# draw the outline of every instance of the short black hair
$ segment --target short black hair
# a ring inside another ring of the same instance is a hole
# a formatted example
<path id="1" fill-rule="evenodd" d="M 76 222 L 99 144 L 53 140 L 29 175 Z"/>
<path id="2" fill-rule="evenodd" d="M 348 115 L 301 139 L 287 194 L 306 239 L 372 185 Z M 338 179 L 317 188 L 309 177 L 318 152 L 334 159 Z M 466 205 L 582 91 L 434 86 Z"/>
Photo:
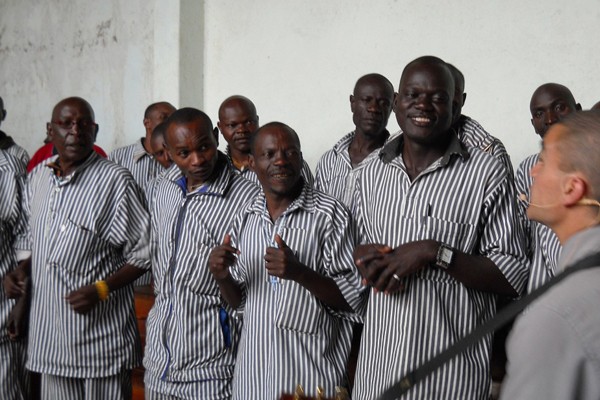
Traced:
<path id="1" fill-rule="evenodd" d="M 172 106 L 169 102 L 163 101 L 159 102 L 156 102 L 149 105 L 146 109 L 144 113 L 144 119 L 149 118 L 151 112 L 157 107 L 164 104 L 168 105 L 174 108 L 176 107 Z"/>
<path id="2" fill-rule="evenodd" d="M 165 131 L 165 142 L 167 142 L 167 136 L 166 132 L 172 124 L 185 124 L 200 120 L 207 124 L 210 130 L 213 131 L 213 126 L 212 122 L 210 118 L 207 114 L 200 110 L 195 108 L 189 107 L 185 107 L 177 110 L 166 119 L 163 123 L 166 124 Z"/>

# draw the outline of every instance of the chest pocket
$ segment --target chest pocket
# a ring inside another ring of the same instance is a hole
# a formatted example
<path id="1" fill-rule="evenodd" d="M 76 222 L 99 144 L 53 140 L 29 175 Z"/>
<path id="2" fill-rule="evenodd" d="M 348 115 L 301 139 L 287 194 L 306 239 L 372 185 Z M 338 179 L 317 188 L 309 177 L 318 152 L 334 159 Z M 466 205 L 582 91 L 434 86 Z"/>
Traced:
<path id="1" fill-rule="evenodd" d="M 93 221 L 82 216 L 69 216 L 57 227 L 57 231 L 53 233 L 55 239 L 49 252 L 49 256 L 48 261 L 51 266 L 67 273 L 70 277 L 69 281 L 73 282 L 75 288 L 94 282 L 97 278 L 96 274 L 100 271 L 95 271 L 93 267 L 93 259 L 101 256 L 100 252 L 101 240 L 94 227 Z"/>
<path id="2" fill-rule="evenodd" d="M 319 333 L 326 310 L 319 300 L 315 296 L 302 286 L 292 281 L 284 281 L 278 290 L 281 290 L 280 304 L 275 324 L 278 328 L 315 336 Z M 298 259 L 307 266 L 322 273 L 319 263 L 319 258 L 313 253 L 318 253 L 317 248 L 319 242 L 310 229 L 294 228 L 287 227 L 281 230 L 281 236 L 290 249 L 294 251 Z M 312 246 L 316 248 L 311 251 Z"/>

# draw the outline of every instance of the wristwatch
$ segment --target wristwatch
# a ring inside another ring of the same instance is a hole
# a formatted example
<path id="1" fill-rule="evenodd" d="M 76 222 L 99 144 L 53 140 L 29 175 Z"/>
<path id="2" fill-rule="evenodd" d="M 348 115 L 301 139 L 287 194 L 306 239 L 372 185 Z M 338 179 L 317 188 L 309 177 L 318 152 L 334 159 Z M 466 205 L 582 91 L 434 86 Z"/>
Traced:
<path id="1" fill-rule="evenodd" d="M 440 268 L 446 270 L 449 268 L 454 258 L 455 250 L 451 247 L 443 243 L 441 243 L 437 253 L 435 265 Z"/>

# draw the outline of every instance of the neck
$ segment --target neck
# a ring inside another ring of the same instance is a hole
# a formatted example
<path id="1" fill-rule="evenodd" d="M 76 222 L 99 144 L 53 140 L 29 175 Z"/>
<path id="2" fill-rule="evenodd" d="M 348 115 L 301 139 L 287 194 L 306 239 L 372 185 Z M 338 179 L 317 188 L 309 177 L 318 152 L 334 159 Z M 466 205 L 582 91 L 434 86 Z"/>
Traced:
<path id="1" fill-rule="evenodd" d="M 146 137 L 141 139 L 143 147 L 148 154 L 152 154 L 152 149 L 150 148 L 151 142 L 150 138 L 151 136 L 152 135 L 147 133 Z"/>
<path id="2" fill-rule="evenodd" d="M 273 222 L 277 220 L 290 205 L 295 200 L 300 196 L 303 186 L 303 181 L 301 178 L 297 186 L 291 191 L 283 195 L 277 193 L 269 192 L 265 192 L 266 204 L 267 210 Z"/>
<path id="3" fill-rule="evenodd" d="M 447 146 L 442 147 L 438 146 L 430 146 L 408 141 L 405 140 L 402 151 L 402 157 L 408 173 L 411 180 L 415 178 L 423 171 L 427 168 L 434 162 L 444 155 L 446 150 Z"/>
<path id="4" fill-rule="evenodd" d="M 232 163 L 236 169 L 241 170 L 247 167 L 249 162 L 249 153 L 242 152 L 232 149 L 229 145 L 228 147 L 228 155 L 230 156 Z"/>
<path id="5" fill-rule="evenodd" d="M 350 159 L 353 165 L 357 165 L 375 150 L 382 147 L 389 136 L 389 132 L 385 131 L 375 136 L 370 136 L 356 130 L 356 133 L 351 142 L 349 148 Z"/>

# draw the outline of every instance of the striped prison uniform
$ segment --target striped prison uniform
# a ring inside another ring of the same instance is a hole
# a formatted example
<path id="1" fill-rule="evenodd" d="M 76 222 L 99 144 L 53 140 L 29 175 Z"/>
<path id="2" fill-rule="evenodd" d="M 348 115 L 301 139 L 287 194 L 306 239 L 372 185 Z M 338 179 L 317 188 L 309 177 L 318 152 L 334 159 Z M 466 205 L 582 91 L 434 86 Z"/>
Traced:
<path id="1" fill-rule="evenodd" d="M 230 316 L 221 315 L 228 310 L 206 264 L 211 250 L 221 244 L 236 211 L 258 193 L 258 187 L 237 175 L 229 168 L 224 154 L 219 152 L 214 178 L 204 186 L 192 192 L 187 192 L 186 180 L 177 166 L 173 165 L 158 182 L 152 204 L 152 261 L 156 298 L 147 320 L 147 341 L 144 360 L 146 385 L 150 391 L 187 399 L 222 399 L 230 397 L 236 347 L 240 329 L 238 321 Z M 224 325 L 226 316 L 229 323 L 229 333 Z"/>
<path id="2" fill-rule="evenodd" d="M 397 137 L 383 148 L 380 159 L 366 166 L 358 181 L 356 208 L 362 243 L 381 243 L 393 247 L 419 240 L 437 240 L 468 254 L 484 256 L 493 261 L 516 291 L 521 293 L 525 284 L 527 269 L 518 228 L 513 182 L 507 178 L 506 168 L 497 160 L 474 148 L 468 149 L 452 134 L 452 140 L 445 154 L 411 181 L 402 158 L 403 136 Z M 373 399 L 407 373 L 451 345 L 481 323 L 494 315 L 496 308 L 496 295 L 468 288 L 440 269 L 429 266 L 404 279 L 405 290 L 393 295 L 371 292 L 368 302 L 353 394 L 354 399 Z M 490 384 L 489 367 L 491 338 L 491 334 L 487 338 L 441 367 L 407 394 L 405 399 L 487 399 Z"/>
<path id="3" fill-rule="evenodd" d="M 346 368 L 352 335 L 352 323 L 360 320 L 356 314 L 337 312 L 329 308 L 298 283 L 269 276 L 266 271 L 264 258 L 267 247 L 276 247 L 275 235 L 279 234 L 301 263 L 334 281 L 351 307 L 356 310 L 360 304 L 361 285 L 359 274 L 353 263 L 352 254 L 355 242 L 355 233 L 349 213 L 342 203 L 330 196 L 315 190 L 308 184 L 304 184 L 302 192 L 275 222 L 271 221 L 263 192 L 235 218 L 231 235 L 232 245 L 241 250 L 236 263 L 230 270 L 233 278 L 241 285 L 244 295 L 242 304 L 244 323 L 233 383 L 233 399 L 279 399 L 282 393 L 294 393 L 297 384 L 301 384 L 307 396 L 315 397 L 317 386 L 322 386 L 326 397 L 334 397 L 336 386 L 347 386 Z"/>
<path id="4" fill-rule="evenodd" d="M 29 175 L 29 200 L 26 206 L 30 213 L 30 241 L 32 253 L 32 297 L 27 366 L 30 370 L 43 374 L 67 378 L 84 379 L 104 378 L 120 374 L 137 366 L 141 360 L 140 342 L 133 303 L 133 285 L 128 285 L 111 293 L 106 301 L 100 302 L 86 315 L 75 313 L 65 298 L 70 292 L 108 277 L 127 264 L 145 270 L 150 268 L 149 240 L 150 220 L 143 194 L 128 170 L 92 152 L 74 172 L 64 177 L 59 176 L 54 168 L 58 156 L 54 156 L 36 167 Z"/>
<path id="5" fill-rule="evenodd" d="M 4 150 L 0 150 L 0 283 L 8 273 L 15 269 L 19 260 L 27 257 L 20 254 L 20 247 L 26 243 L 21 242 L 26 233 L 27 219 L 23 207 L 25 201 L 26 181 L 26 170 L 21 161 Z M 0 284 L 0 392 L 5 400 L 21 400 L 28 397 L 28 374 L 25 368 L 26 346 L 23 340 L 16 342 L 11 341 L 8 336 L 7 327 L 8 317 L 16 302 L 14 299 L 8 299 L 4 290 L 4 286 Z"/>

